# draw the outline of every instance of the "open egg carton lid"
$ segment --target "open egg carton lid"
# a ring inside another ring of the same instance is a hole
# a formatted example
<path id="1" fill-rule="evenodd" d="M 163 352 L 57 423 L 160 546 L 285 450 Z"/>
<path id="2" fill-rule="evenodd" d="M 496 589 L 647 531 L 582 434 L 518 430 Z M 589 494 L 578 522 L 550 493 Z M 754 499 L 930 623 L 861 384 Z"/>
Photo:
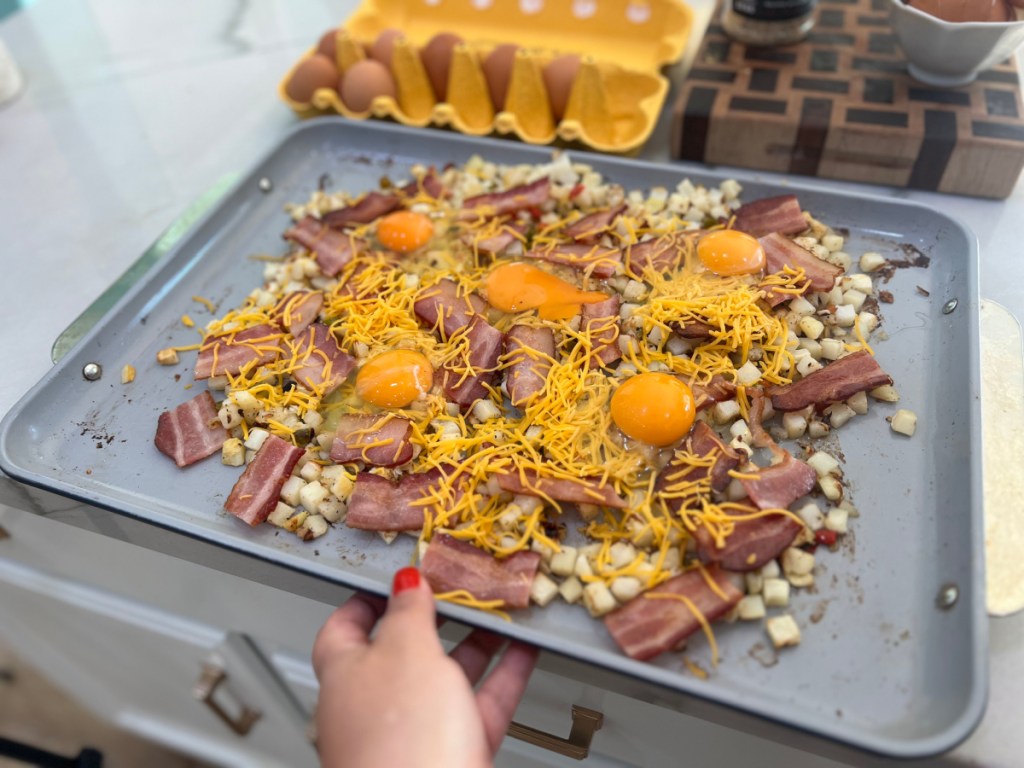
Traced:
<path id="1" fill-rule="evenodd" d="M 355 119 L 382 118 L 413 126 L 448 126 L 468 135 L 511 134 L 528 143 L 579 142 L 600 151 L 627 153 L 639 149 L 652 132 L 670 85 L 659 69 L 678 60 L 685 50 L 694 14 L 682 0 L 404 0 L 366 0 L 333 35 L 325 35 L 319 54 L 332 52 L 338 80 L 329 87 L 329 71 L 319 85 L 297 100 L 293 80 L 319 51 L 315 47 L 306 52 L 282 79 L 278 91 L 281 99 L 303 118 L 333 112 Z M 370 56 L 370 46 L 388 29 L 402 32 L 390 45 L 390 71 L 394 81 L 393 94 L 374 93 L 355 111 L 339 96 L 339 84 L 352 67 Z M 430 41 L 443 32 L 461 37 L 441 66 L 440 87 L 430 84 L 438 69 L 422 53 Z M 546 67 L 571 53 L 580 58 L 568 79 L 545 77 Z M 489 53 L 505 43 L 519 46 L 508 67 L 485 67 Z M 503 104 L 496 104 L 492 94 L 497 78 L 507 89 Z"/>

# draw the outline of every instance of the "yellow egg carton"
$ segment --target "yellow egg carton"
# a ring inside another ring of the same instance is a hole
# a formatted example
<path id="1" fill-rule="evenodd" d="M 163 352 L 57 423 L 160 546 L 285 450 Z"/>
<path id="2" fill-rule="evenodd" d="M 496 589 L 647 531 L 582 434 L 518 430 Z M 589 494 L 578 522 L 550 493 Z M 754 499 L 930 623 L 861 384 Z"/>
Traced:
<path id="1" fill-rule="evenodd" d="M 652 132 L 670 85 L 659 69 L 681 58 L 692 26 L 692 10 L 680 0 L 366 0 L 336 33 L 336 63 L 341 73 L 367 56 L 367 47 L 386 29 L 400 29 L 405 37 L 394 43 L 391 68 L 396 84 L 397 98 L 377 95 L 366 112 L 353 112 L 341 100 L 336 90 L 319 87 L 308 103 L 295 102 L 284 90 L 299 64 L 317 51 L 311 48 L 285 76 L 278 87 L 279 97 L 303 118 L 334 111 L 352 119 L 389 118 L 409 126 L 449 126 L 468 135 L 513 134 L 529 144 L 547 144 L 559 140 L 580 142 L 599 151 L 626 153 L 640 148 Z M 453 48 L 446 101 L 437 103 L 418 51 L 439 32 L 454 32 L 466 41 Z M 543 67 L 558 54 L 578 53 L 582 60 L 561 121 L 553 116 L 543 76 Z M 519 45 L 512 68 L 504 110 L 494 111 L 481 62 L 494 47 L 505 42 Z"/>

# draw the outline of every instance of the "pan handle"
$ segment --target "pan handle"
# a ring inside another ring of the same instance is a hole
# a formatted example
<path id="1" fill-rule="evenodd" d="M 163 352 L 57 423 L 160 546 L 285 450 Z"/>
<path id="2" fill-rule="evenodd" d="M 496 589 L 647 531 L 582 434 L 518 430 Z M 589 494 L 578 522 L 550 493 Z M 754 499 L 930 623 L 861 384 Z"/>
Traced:
<path id="1" fill-rule="evenodd" d="M 227 681 L 227 674 L 224 669 L 214 664 L 204 663 L 200 677 L 193 689 L 194 696 L 211 710 L 235 733 L 240 736 L 246 736 L 263 714 L 257 710 L 252 709 L 237 700 L 238 714 L 233 717 L 216 698 L 216 694 L 221 685 Z"/>
<path id="2" fill-rule="evenodd" d="M 586 758 L 595 732 L 601 728 L 603 723 L 603 713 L 576 705 L 572 705 L 572 724 L 569 736 L 564 738 L 512 721 L 508 731 L 509 736 L 580 761 Z"/>

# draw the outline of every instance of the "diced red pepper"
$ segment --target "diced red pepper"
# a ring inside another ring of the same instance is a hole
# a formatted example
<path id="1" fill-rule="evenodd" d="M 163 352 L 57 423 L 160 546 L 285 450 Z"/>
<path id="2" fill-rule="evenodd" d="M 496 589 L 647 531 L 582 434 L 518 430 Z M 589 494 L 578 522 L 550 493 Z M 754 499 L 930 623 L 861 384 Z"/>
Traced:
<path id="1" fill-rule="evenodd" d="M 571 190 L 568 195 L 568 199 L 572 200 L 579 196 L 585 189 L 584 185 L 581 183 L 577 183 Z"/>
<path id="2" fill-rule="evenodd" d="M 822 529 L 815 532 L 815 539 L 817 543 L 830 547 L 836 544 L 837 538 L 837 533 L 834 531 L 826 529 Z"/>
<path id="3" fill-rule="evenodd" d="M 542 217 L 543 213 L 538 206 L 530 206 L 526 209 L 534 219 L 538 220 Z"/>

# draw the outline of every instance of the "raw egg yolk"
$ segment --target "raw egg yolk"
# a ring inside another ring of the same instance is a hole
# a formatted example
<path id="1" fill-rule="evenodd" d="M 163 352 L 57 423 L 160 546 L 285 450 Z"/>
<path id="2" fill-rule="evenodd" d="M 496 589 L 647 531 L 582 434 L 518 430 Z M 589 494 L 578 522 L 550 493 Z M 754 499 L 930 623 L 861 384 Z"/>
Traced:
<path id="1" fill-rule="evenodd" d="M 410 350 L 395 350 L 382 353 L 374 357 L 364 364 L 357 374 L 355 385 L 358 395 L 364 400 L 376 406 L 396 408 L 407 406 L 423 394 L 429 391 L 433 381 L 433 369 L 428 359 L 421 353 Z"/>
<path id="2" fill-rule="evenodd" d="M 612 419 L 622 432 L 635 439 L 656 446 L 665 446 L 675 443 L 689 432 L 694 421 L 696 410 L 692 391 L 688 385 L 674 376 L 658 372 L 639 373 L 622 383 L 612 396 L 610 406 Z"/>
<path id="3" fill-rule="evenodd" d="M 380 243 L 390 250 L 402 253 L 409 253 L 422 247 L 429 242 L 434 233 L 434 226 L 430 218 L 423 214 L 410 211 L 397 211 L 381 218 L 378 224 L 377 237 Z"/>
<path id="4" fill-rule="evenodd" d="M 584 291 L 557 277 L 531 265 L 516 262 L 501 265 L 492 271 L 486 281 L 488 303 L 504 312 L 519 312 L 537 308 L 540 317 L 544 319 L 557 320 L 569 319 L 578 314 L 581 303 L 597 303 L 608 299 L 608 295 L 600 292 Z"/>
<path id="5" fill-rule="evenodd" d="M 766 256 L 763 248 L 757 239 L 745 233 L 734 230 L 719 230 L 704 235 L 697 244 L 697 254 L 700 260 L 709 271 L 722 276 L 733 276 L 757 273 L 764 269 L 766 262 Z"/>

